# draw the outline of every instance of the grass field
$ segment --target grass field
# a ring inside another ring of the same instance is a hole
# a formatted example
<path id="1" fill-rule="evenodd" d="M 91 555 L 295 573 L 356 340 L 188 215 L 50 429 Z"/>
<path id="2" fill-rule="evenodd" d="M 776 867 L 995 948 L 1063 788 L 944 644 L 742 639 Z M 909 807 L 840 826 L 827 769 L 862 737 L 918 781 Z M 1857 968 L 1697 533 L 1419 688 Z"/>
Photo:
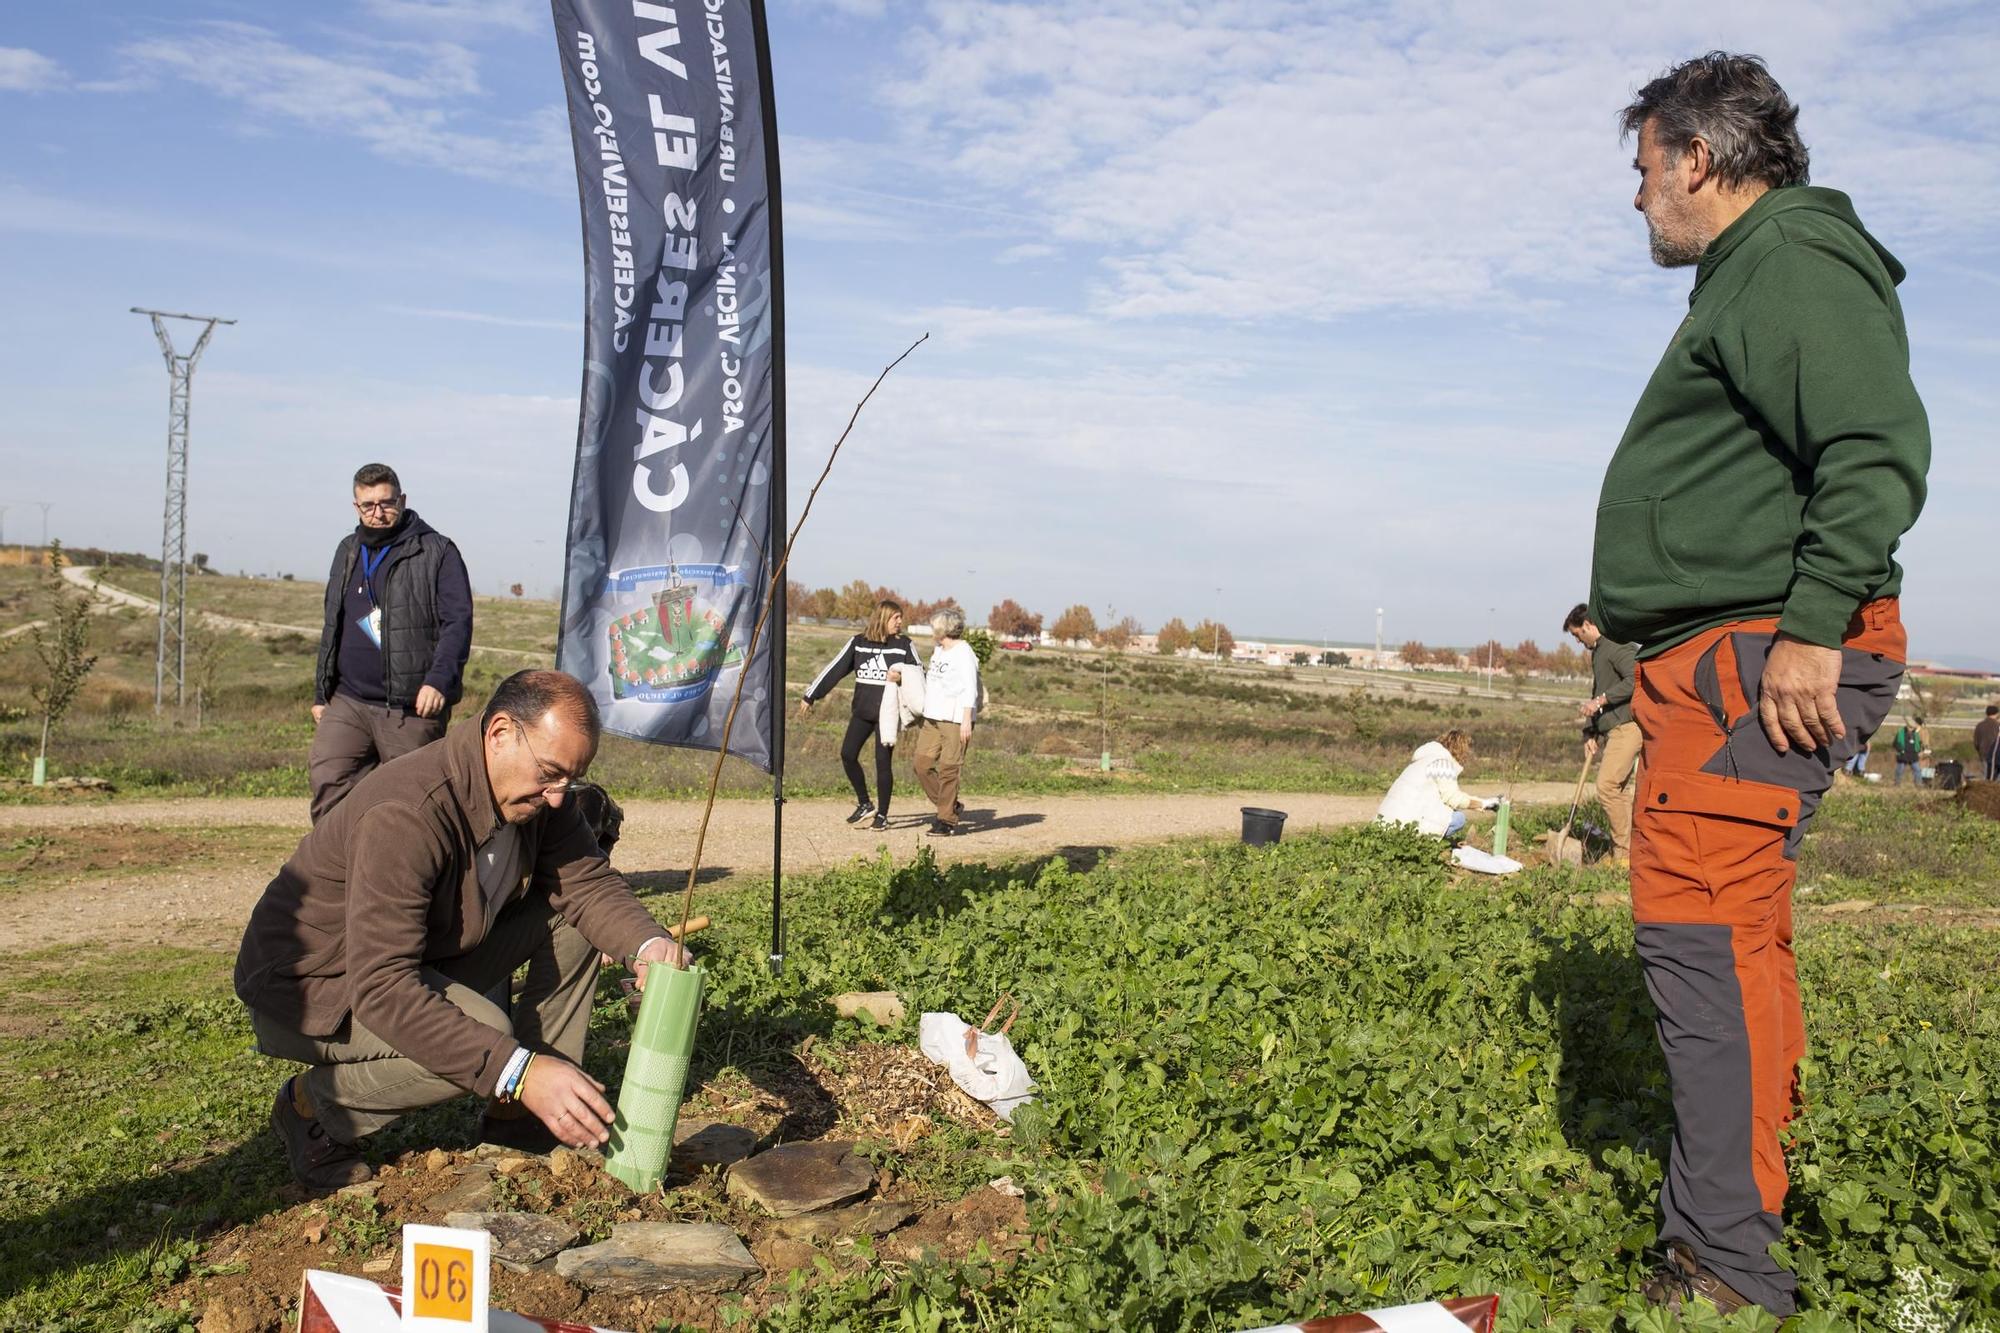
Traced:
<path id="1" fill-rule="evenodd" d="M 1576 754 L 1566 701 L 1491 697 L 1449 685 L 1442 694 L 1381 692 L 1365 676 L 1311 669 L 1202 664 L 1132 655 L 1039 651 L 996 654 L 988 672 L 992 706 L 981 722 L 968 772 L 968 790 L 994 794 L 1082 791 L 1262 790 L 1355 791 L 1377 787 L 1401 768 L 1414 747 L 1452 725 L 1473 731 L 1482 754 L 1472 772 L 1482 783 L 1573 777 Z M 128 795 L 304 795 L 315 637 L 281 633 L 264 639 L 205 628 L 194 636 L 188 676 L 201 685 L 202 708 L 158 719 L 152 710 L 155 620 L 140 610 L 119 610 L 92 623 L 98 666 L 52 746 L 51 773 L 103 776 Z M 505 673 L 548 658 L 553 640 L 555 611 L 550 603 L 478 598 L 475 642 L 504 652 L 474 652 L 458 717 L 474 711 Z M 191 606 L 240 619 L 309 627 L 319 620 L 320 584 L 212 576 L 190 581 Z M 709 762 L 700 755 L 609 738 L 592 773 L 621 795 L 684 796 L 705 787 Z M 797 796 L 834 795 L 846 789 L 836 756 L 850 698 L 843 687 L 808 719 L 788 723 L 787 788 Z M 0 650 L 20 655 L 0 680 L 0 773 L 25 777 L 40 737 L 27 691 L 27 644 L 19 637 Z M 793 626 L 787 673 L 794 699 L 847 635 L 843 628 Z M 0 616 L 20 624 L 34 615 L 30 571 L 0 570 Z M 726 793 L 767 793 L 769 780 L 741 763 L 726 766 Z M 106 581 L 142 595 L 158 592 L 155 577 L 137 569 L 111 569 Z M 1102 771 L 1099 755 L 1108 745 L 1113 768 Z"/>
<path id="2" fill-rule="evenodd" d="M 764 970 L 765 888 L 755 883 L 710 893 L 709 992 L 696 1080 L 756 1097 L 811 1049 L 825 1070 L 910 1041 L 919 1009 L 981 1013 L 1003 986 L 1023 1002 L 1015 1037 L 1043 1092 L 1006 1139 L 952 1124 L 909 1146 L 864 1145 L 924 1198 L 954 1199 L 1005 1173 L 1027 1188 L 1026 1234 L 1013 1249 L 920 1258 L 824 1245 L 805 1276 L 747 1305 L 739 1318 L 761 1329 L 1231 1329 L 1439 1294 L 1501 1291 L 1504 1329 L 1666 1329 L 1627 1299 L 1650 1229 L 1671 1107 L 1614 877 L 1548 868 L 1496 883 L 1449 872 L 1423 839 L 1362 828 L 1261 849 L 1195 842 L 1115 852 L 1096 864 L 867 863 L 793 884 L 790 963 L 782 980 Z M 1798 941 L 1812 1044 L 1785 1247 L 1807 1294 L 1800 1330 L 1938 1328 L 1969 1305 L 1975 1330 L 2000 1314 L 2000 1001 L 1991 964 L 2000 827 L 1924 797 L 1844 787 L 1831 795 L 1802 873 Z M 289 1235 L 304 1224 L 263 1121 L 280 1066 L 254 1054 L 220 953 L 112 945 L 0 958 L 0 1329 L 194 1328 L 213 1285 L 242 1279 L 242 1261 L 217 1258 L 211 1240 L 243 1224 Z M 84 872 L 74 836 L 0 858 L 0 893 L 59 892 Z M 349 1270 L 393 1242 L 395 1216 L 345 1204 L 314 1263 Z M 403 1121 L 374 1146 L 378 1158 L 466 1139 L 473 1109 L 462 1103 Z M 833 992 L 896 988 L 914 1017 L 885 1032 L 830 1019 L 822 1001 Z M 598 1012 L 595 1072 L 614 1081 L 621 1008 L 608 988 Z M 719 1196 L 696 1183 L 662 1201 L 670 1215 L 735 1218 Z M 220 831 L 200 855 L 263 854 L 270 831 Z M 192 853 L 162 844 L 156 870 Z M 1554 816 L 1523 810 L 1524 830 Z"/>

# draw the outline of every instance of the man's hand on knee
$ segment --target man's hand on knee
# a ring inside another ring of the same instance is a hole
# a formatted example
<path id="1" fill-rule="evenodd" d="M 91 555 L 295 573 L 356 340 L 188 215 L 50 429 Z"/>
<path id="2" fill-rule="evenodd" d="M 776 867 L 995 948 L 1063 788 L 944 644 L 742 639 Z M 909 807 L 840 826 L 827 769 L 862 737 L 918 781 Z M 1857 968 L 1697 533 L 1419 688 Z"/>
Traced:
<path id="1" fill-rule="evenodd" d="M 1838 688 L 1842 664 L 1842 650 L 1812 644 L 1781 633 L 1776 636 L 1762 676 L 1758 708 L 1760 720 L 1775 750 L 1782 755 L 1794 747 L 1810 753 L 1844 737 L 1847 731 L 1838 711 Z"/>
<path id="2" fill-rule="evenodd" d="M 538 1052 L 531 1062 L 522 1083 L 518 1100 L 559 1139 L 574 1148 L 597 1148 L 607 1142 L 614 1111 L 603 1095 L 603 1086 L 575 1065 L 552 1054 Z"/>

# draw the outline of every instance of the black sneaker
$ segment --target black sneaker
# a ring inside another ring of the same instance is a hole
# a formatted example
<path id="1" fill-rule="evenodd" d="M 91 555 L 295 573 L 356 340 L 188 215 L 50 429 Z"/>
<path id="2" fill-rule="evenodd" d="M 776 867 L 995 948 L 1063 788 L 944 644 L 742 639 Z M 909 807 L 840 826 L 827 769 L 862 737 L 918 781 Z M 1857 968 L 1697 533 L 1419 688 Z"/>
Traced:
<path id="1" fill-rule="evenodd" d="M 956 836 L 960 831 L 957 825 L 948 823 L 941 820 L 934 820 L 928 831 L 930 836 L 937 837 Z"/>
<path id="2" fill-rule="evenodd" d="M 328 1136 L 318 1120 L 304 1117 L 297 1110 L 292 1097 L 292 1082 L 288 1079 L 280 1086 L 272 1108 L 271 1123 L 283 1143 L 289 1167 L 298 1183 L 317 1193 L 368 1181 L 374 1174 L 355 1145 L 338 1142 Z"/>
<path id="3" fill-rule="evenodd" d="M 874 817 L 869 826 L 871 830 L 878 831 L 887 830 L 890 826 L 886 812 L 878 812 Z"/>
<path id="4" fill-rule="evenodd" d="M 846 822 L 851 825 L 859 822 L 874 812 L 875 808 L 870 802 L 862 801 L 856 807 L 852 813 L 846 817 Z"/>

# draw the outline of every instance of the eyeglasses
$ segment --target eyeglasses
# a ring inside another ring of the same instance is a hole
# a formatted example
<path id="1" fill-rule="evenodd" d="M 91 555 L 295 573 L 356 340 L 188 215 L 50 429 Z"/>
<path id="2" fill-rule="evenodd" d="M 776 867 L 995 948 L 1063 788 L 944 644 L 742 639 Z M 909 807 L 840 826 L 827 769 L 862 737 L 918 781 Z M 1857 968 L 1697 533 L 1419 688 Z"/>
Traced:
<path id="1" fill-rule="evenodd" d="M 369 513 L 392 512 L 398 510 L 402 507 L 402 496 L 387 500 L 375 501 L 354 501 L 354 506 L 357 511 L 365 514 Z"/>
<path id="2" fill-rule="evenodd" d="M 557 794 L 573 791 L 584 785 L 579 779 L 569 775 L 562 774 L 560 770 L 542 760 L 528 738 L 526 727 L 516 720 L 514 724 L 517 736 L 529 751 L 537 766 L 537 778 L 544 794 Z M 547 776 L 552 770 L 558 775 L 553 778 Z"/>

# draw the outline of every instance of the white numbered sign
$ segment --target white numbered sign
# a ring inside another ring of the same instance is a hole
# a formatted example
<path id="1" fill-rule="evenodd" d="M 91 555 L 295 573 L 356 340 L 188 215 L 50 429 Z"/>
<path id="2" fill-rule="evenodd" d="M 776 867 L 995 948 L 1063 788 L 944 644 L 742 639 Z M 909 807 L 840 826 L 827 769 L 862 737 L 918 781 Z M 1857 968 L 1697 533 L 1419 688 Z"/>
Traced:
<path id="1" fill-rule="evenodd" d="M 483 1231 L 410 1224 L 403 1228 L 402 1299 L 402 1326 L 406 1333 L 488 1333 L 491 1236 Z"/>

